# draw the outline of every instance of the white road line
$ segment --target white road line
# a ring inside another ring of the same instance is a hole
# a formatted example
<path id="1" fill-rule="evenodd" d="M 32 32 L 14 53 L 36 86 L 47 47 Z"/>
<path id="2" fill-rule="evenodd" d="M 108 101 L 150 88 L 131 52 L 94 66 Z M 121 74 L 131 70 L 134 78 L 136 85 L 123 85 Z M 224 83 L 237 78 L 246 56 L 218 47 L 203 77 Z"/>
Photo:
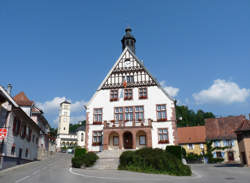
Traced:
<path id="1" fill-rule="evenodd" d="M 21 182 L 30 177 L 31 176 L 26 176 L 22 178 L 15 181 L 15 183 L 17 183 Z"/>
<path id="2" fill-rule="evenodd" d="M 40 169 L 38 169 L 38 170 L 32 173 L 32 175 L 34 175 L 40 172 Z"/>
<path id="3" fill-rule="evenodd" d="M 94 178 L 101 179 L 116 180 L 123 180 L 122 178 L 108 177 L 93 176 L 84 174 L 80 174 L 73 171 L 72 168 L 69 168 L 69 172 L 72 174 L 84 177 Z M 200 179 L 202 176 L 199 174 L 195 172 L 193 175 L 195 176 L 179 176 L 181 177 L 177 176 L 173 176 L 167 175 L 166 176 L 165 178 L 173 178 L 177 180 L 186 179 Z M 135 180 L 133 181 L 137 180 L 139 181 L 140 180 L 145 180 L 145 178 L 133 178 L 129 179 L 123 179 L 126 180 Z M 152 179 L 153 182 L 153 180 L 156 181 L 160 181 L 165 179 L 158 179 L 156 178 L 157 179 Z"/>

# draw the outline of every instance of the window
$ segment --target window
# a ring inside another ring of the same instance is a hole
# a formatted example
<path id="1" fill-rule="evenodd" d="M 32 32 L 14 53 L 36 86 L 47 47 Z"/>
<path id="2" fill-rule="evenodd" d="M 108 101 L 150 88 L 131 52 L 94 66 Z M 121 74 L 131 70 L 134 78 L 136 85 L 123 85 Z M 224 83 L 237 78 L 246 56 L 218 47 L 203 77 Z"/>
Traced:
<path id="1" fill-rule="evenodd" d="M 167 121 L 166 109 L 166 105 L 164 104 L 162 105 L 158 105 L 156 106 L 157 112 L 157 121 Z"/>
<path id="2" fill-rule="evenodd" d="M 117 136 L 113 136 L 113 144 L 114 146 L 118 146 L 119 144 L 119 137 Z"/>
<path id="3" fill-rule="evenodd" d="M 200 144 L 200 148 L 203 149 L 204 149 L 204 144 Z"/>
<path id="4" fill-rule="evenodd" d="M 125 121 L 133 121 L 133 107 L 125 107 Z"/>
<path id="5" fill-rule="evenodd" d="M 122 121 L 123 119 L 123 107 L 115 107 L 115 121 Z"/>
<path id="6" fill-rule="evenodd" d="M 194 145 L 192 144 L 188 144 L 188 148 L 189 150 L 193 150 L 194 149 Z"/>
<path id="7" fill-rule="evenodd" d="M 25 138 L 26 134 L 26 125 L 23 125 L 22 128 L 20 136 L 23 138 Z"/>
<path id="8" fill-rule="evenodd" d="M 132 100 L 133 98 L 133 90 L 131 89 L 124 89 L 124 100 Z"/>
<path id="9" fill-rule="evenodd" d="M 214 144 L 215 147 L 220 147 L 221 145 L 220 146 L 220 141 L 215 141 Z"/>
<path id="10" fill-rule="evenodd" d="M 222 152 L 218 151 L 216 153 L 216 157 L 218 158 L 222 158 L 223 156 L 222 157 Z"/>
<path id="11" fill-rule="evenodd" d="M 38 137 L 36 137 L 36 144 L 38 144 Z"/>
<path id="12" fill-rule="evenodd" d="M 102 124 L 102 108 L 97 108 L 95 109 L 94 110 L 94 119 L 93 123 L 96 124 Z"/>
<path id="13" fill-rule="evenodd" d="M 85 140 L 84 139 L 84 135 L 85 134 L 81 133 L 81 141 Z"/>
<path id="14" fill-rule="evenodd" d="M 138 121 L 143 121 L 144 119 L 144 107 L 142 106 L 135 106 L 135 120 Z"/>
<path id="15" fill-rule="evenodd" d="M 158 129 L 158 138 L 159 142 L 157 143 L 162 144 L 169 143 L 168 136 L 168 129 L 166 128 L 162 129 Z"/>
<path id="16" fill-rule="evenodd" d="M 147 88 L 139 88 L 139 99 L 147 99 Z"/>
<path id="17" fill-rule="evenodd" d="M 126 76 L 126 79 L 127 83 L 134 83 L 134 76 Z M 124 75 L 123 77 L 123 81 L 125 79 Z"/>
<path id="18" fill-rule="evenodd" d="M 28 149 L 26 147 L 25 156 L 26 157 L 28 157 Z"/>
<path id="19" fill-rule="evenodd" d="M 66 122 L 66 117 L 64 117 L 64 122 Z"/>
<path id="20" fill-rule="evenodd" d="M 33 135 L 32 140 L 33 144 L 35 141 L 35 135 Z"/>
<path id="21" fill-rule="evenodd" d="M 144 135 L 140 136 L 139 137 L 139 144 L 142 145 L 146 145 L 146 136 Z"/>
<path id="22" fill-rule="evenodd" d="M 27 127 L 27 136 L 26 137 L 29 142 L 31 139 L 32 131 L 31 127 Z"/>
<path id="23" fill-rule="evenodd" d="M 93 144 L 91 145 L 95 146 L 103 144 L 102 143 L 102 131 L 93 131 Z"/>
<path id="24" fill-rule="evenodd" d="M 14 155 L 15 153 L 15 144 L 13 144 L 11 150 L 11 155 Z"/>
<path id="25" fill-rule="evenodd" d="M 13 123 L 13 134 L 16 135 L 19 133 L 21 125 L 21 121 L 19 120 L 15 117 Z"/>
<path id="26" fill-rule="evenodd" d="M 116 89 L 114 90 L 110 90 L 110 101 L 118 101 L 118 90 Z"/>

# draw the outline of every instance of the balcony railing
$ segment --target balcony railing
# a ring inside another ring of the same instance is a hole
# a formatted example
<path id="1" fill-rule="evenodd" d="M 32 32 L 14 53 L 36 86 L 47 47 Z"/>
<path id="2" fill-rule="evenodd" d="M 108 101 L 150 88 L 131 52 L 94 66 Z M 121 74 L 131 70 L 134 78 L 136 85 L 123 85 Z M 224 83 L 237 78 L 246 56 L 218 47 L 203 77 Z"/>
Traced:
<path id="1" fill-rule="evenodd" d="M 129 127 L 137 127 L 152 126 L 152 120 L 150 119 L 146 119 L 148 120 L 132 121 L 127 120 L 125 121 L 118 121 L 112 120 L 108 121 L 104 121 L 104 128 L 114 128 Z"/>

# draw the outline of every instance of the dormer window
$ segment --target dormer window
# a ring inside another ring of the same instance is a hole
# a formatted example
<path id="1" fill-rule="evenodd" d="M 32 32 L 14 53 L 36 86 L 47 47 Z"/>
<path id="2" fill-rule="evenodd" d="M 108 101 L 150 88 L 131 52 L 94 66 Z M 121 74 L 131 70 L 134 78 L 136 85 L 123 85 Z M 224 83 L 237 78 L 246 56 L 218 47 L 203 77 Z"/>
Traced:
<path id="1" fill-rule="evenodd" d="M 118 89 L 113 89 L 111 90 L 110 91 L 110 101 L 118 101 Z"/>

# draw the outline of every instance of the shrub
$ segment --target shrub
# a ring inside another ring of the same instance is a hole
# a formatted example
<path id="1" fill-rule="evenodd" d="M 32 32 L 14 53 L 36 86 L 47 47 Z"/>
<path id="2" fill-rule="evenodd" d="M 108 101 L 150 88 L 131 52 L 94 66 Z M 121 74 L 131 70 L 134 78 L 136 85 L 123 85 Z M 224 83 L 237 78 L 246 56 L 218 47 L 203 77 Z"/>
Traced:
<path id="1" fill-rule="evenodd" d="M 170 145 L 172 146 L 166 146 L 166 151 L 171 154 L 175 156 L 179 159 L 181 160 L 182 159 L 182 155 L 186 153 L 185 149 L 184 151 L 181 149 L 184 149 L 180 146 Z"/>
<path id="2" fill-rule="evenodd" d="M 224 161 L 224 159 L 222 158 L 214 158 L 210 159 L 210 162 L 208 163 L 220 163 Z"/>
<path id="3" fill-rule="evenodd" d="M 128 170 L 140 172 L 153 173 L 160 173 L 174 175 L 191 175 L 191 171 L 189 166 L 183 165 L 181 160 L 177 158 L 173 155 L 172 154 L 161 149 L 143 148 L 136 151 L 129 151 L 123 152 L 121 156 L 120 157 L 120 162 L 119 169 L 122 170 Z"/>
<path id="4" fill-rule="evenodd" d="M 82 159 L 78 157 L 73 157 L 72 160 L 72 167 L 77 168 L 81 168 L 81 167 L 83 163 Z"/>
<path id="5" fill-rule="evenodd" d="M 189 163 L 201 163 L 203 158 L 203 156 L 201 155 L 196 154 L 192 153 L 188 153 L 186 156 L 186 161 Z"/>
<path id="6" fill-rule="evenodd" d="M 83 157 L 86 153 L 86 149 L 84 148 L 77 147 L 75 148 L 74 157 Z"/>
<path id="7" fill-rule="evenodd" d="M 89 152 L 82 157 L 83 164 L 85 167 L 89 167 L 93 166 L 97 159 L 99 159 L 99 158 L 96 154 L 92 152 Z"/>

